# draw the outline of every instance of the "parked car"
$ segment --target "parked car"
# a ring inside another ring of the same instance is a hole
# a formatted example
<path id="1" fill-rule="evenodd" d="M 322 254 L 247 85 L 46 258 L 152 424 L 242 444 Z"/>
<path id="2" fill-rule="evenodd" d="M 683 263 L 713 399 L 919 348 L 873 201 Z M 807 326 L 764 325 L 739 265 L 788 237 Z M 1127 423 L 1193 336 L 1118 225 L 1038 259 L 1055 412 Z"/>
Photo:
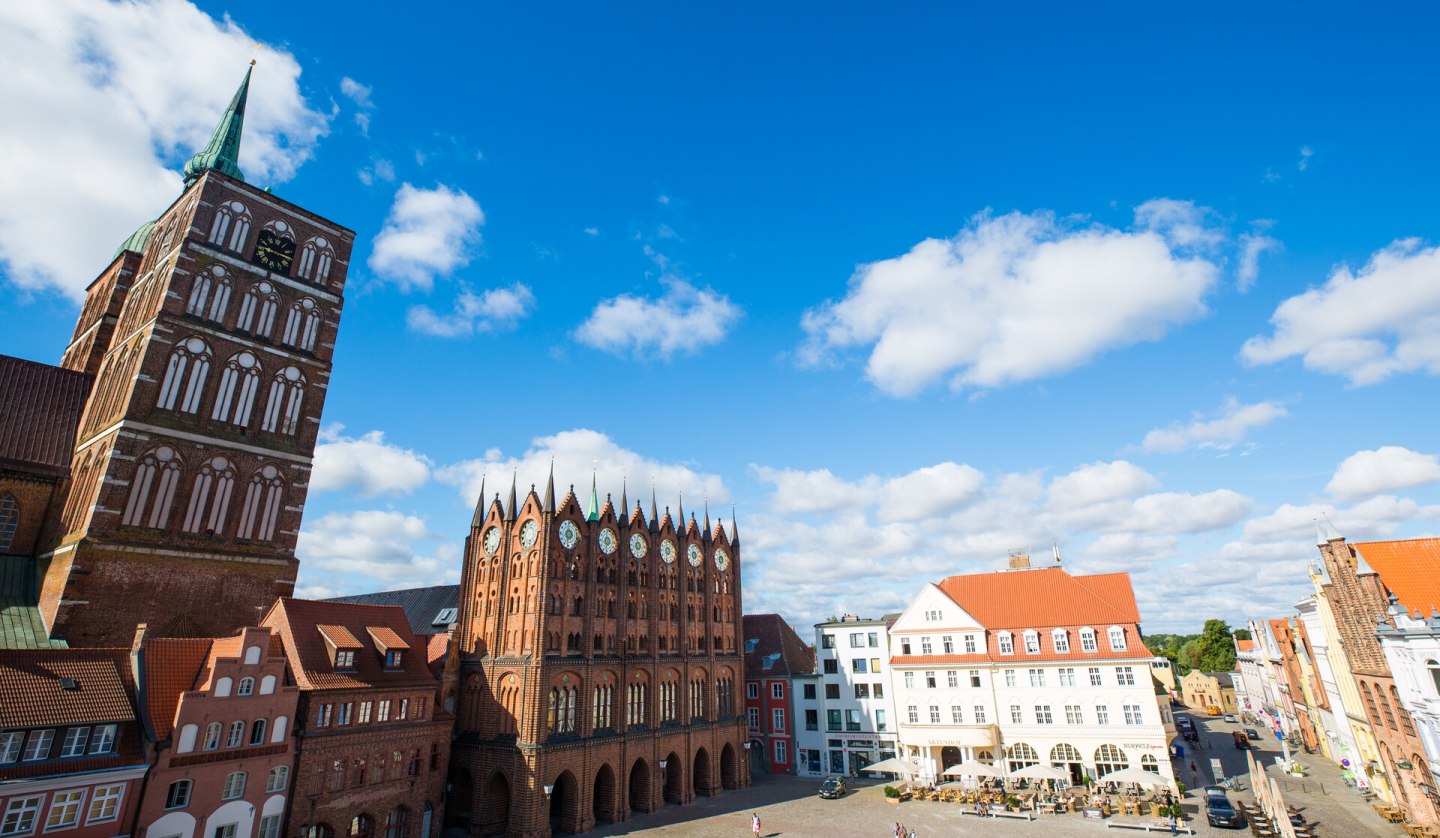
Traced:
<path id="1" fill-rule="evenodd" d="M 843 778 L 836 776 L 832 776 L 825 779 L 822 783 L 819 790 L 819 797 L 823 799 L 835 799 L 842 798 L 848 791 L 847 784 Z"/>
<path id="2" fill-rule="evenodd" d="M 1249 741 L 1247 735 L 1244 731 L 1234 731 L 1233 734 L 1234 744 L 1237 749 L 1245 750 L 1249 748 Z"/>
<path id="3" fill-rule="evenodd" d="M 1253 741 L 1257 741 L 1262 738 L 1256 729 L 1251 727 L 1247 727 L 1242 730 L 1246 734 L 1247 738 Z"/>
<path id="4" fill-rule="evenodd" d="M 1228 713 L 1223 716 L 1223 721 L 1230 723 L 1236 723 L 1238 718 L 1232 713 Z"/>
<path id="5" fill-rule="evenodd" d="M 1243 818 L 1229 801 L 1224 788 L 1219 786 L 1208 786 L 1204 788 L 1207 820 L 1210 826 L 1215 827 L 1238 829 L 1244 826 Z"/>
<path id="6" fill-rule="evenodd" d="M 1189 741 L 1199 741 L 1198 733 L 1192 721 L 1187 718 L 1181 718 L 1176 720 L 1176 726 L 1183 738 Z"/>

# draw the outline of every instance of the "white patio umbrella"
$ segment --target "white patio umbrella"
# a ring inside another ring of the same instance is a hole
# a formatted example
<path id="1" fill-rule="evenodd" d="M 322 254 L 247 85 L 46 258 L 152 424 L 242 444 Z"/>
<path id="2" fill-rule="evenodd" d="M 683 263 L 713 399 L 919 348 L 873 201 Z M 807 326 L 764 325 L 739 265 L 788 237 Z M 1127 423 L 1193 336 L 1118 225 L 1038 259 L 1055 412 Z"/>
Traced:
<path id="1" fill-rule="evenodd" d="M 1168 787 L 1173 784 L 1160 774 L 1139 768 L 1131 767 L 1115 771 L 1098 778 L 1099 783 L 1130 783 L 1148 787 Z"/>
<path id="2" fill-rule="evenodd" d="M 950 776 L 1003 777 L 1005 772 L 995 766 L 973 760 L 968 760 L 949 767 L 943 772 L 943 776 Z"/>
<path id="3" fill-rule="evenodd" d="M 911 763 L 897 758 L 891 758 L 868 765 L 860 771 L 865 772 L 874 772 L 895 773 L 909 775 L 914 775 L 920 773 L 920 769 Z"/>
<path id="4" fill-rule="evenodd" d="M 1035 764 L 1013 771 L 1008 775 L 1008 779 L 1060 780 L 1067 780 L 1071 777 L 1068 772 L 1063 770 L 1041 764 Z"/>

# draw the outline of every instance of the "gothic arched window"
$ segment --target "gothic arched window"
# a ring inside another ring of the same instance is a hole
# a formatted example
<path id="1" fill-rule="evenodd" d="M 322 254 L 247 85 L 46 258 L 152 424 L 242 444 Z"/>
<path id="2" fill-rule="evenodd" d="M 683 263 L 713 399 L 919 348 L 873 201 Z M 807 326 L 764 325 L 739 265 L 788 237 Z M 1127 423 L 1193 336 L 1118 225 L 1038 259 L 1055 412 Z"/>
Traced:
<path id="1" fill-rule="evenodd" d="M 129 499 L 122 517 L 122 524 L 130 526 L 146 526 L 154 528 L 162 528 L 166 526 L 176 487 L 180 479 L 181 463 L 172 448 L 162 446 L 142 455 L 133 480 Z"/>
<path id="2" fill-rule="evenodd" d="M 216 456 L 203 465 L 193 482 L 188 509 L 183 527 L 184 531 L 192 533 L 219 533 L 223 530 L 234 485 L 234 470 L 226 457 Z"/>
<path id="3" fill-rule="evenodd" d="M 216 322 L 222 321 L 227 311 L 232 287 L 229 276 L 222 265 L 212 265 L 200 273 L 193 284 L 191 294 L 187 303 L 186 312 L 197 317 L 206 318 Z"/>
<path id="4" fill-rule="evenodd" d="M 248 426 L 261 371 L 260 363 L 253 353 L 242 351 L 233 356 L 227 361 L 216 395 L 212 418 L 221 421 L 230 421 L 239 426 Z"/>
<path id="5" fill-rule="evenodd" d="M 301 278 L 322 283 L 328 281 L 329 272 L 334 258 L 334 251 L 327 239 L 323 237 L 316 237 L 307 241 L 301 249 L 297 275 Z"/>
<path id="6" fill-rule="evenodd" d="M 211 276 L 211 271 L 207 270 L 199 273 L 192 284 L 192 289 L 186 305 L 186 313 L 196 316 L 203 316 L 206 304 L 209 298 L 213 283 Z"/>
<path id="7" fill-rule="evenodd" d="M 8 494 L 0 494 L 0 553 L 7 553 L 11 546 L 18 527 L 19 507 L 14 497 Z"/>
<path id="8" fill-rule="evenodd" d="M 277 467 L 267 464 L 254 474 L 249 483 L 243 505 L 238 531 L 238 538 L 268 541 L 273 538 L 284 492 L 284 482 Z"/>
<path id="9" fill-rule="evenodd" d="M 209 238 L 210 243 L 226 247 L 233 251 L 240 251 L 244 248 L 251 224 L 251 215 L 244 205 L 237 201 L 220 204 L 216 210 Z"/>
<path id="10" fill-rule="evenodd" d="M 179 342 L 171 353 L 157 401 L 157 407 L 174 411 L 178 405 L 181 412 L 193 413 L 198 412 L 211 359 L 209 347 L 202 338 L 192 337 Z"/>
<path id="11" fill-rule="evenodd" d="M 313 351 L 318 332 L 319 320 L 319 310 L 314 300 L 308 297 L 300 300 L 291 305 L 282 335 L 282 343 L 307 351 Z"/>
<path id="12" fill-rule="evenodd" d="M 280 371 L 272 380 L 262 421 L 262 430 L 275 433 L 278 427 L 280 433 L 294 436 L 298 427 L 306 382 L 304 375 L 299 369 L 293 366 L 288 366 Z"/>
<path id="13" fill-rule="evenodd" d="M 273 327 L 279 299 L 271 283 L 263 281 L 254 284 L 245 292 L 237 322 L 237 328 L 243 331 L 249 331 L 256 335 L 268 338 Z"/>

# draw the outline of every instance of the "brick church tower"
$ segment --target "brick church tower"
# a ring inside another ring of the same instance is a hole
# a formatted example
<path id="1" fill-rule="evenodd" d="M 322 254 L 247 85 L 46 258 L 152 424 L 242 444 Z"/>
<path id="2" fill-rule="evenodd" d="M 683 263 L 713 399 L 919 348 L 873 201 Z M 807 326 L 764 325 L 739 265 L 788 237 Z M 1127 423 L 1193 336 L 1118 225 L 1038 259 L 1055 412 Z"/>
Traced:
<path id="1" fill-rule="evenodd" d="M 507 505 L 498 496 L 486 506 L 483 486 L 465 549 L 456 640 L 459 650 L 448 674 L 447 695 L 458 695 L 456 741 L 452 751 L 448 821 L 474 835 L 547 836 L 555 832 L 584 832 L 597 824 L 750 784 L 742 704 L 735 692 L 743 683 L 739 543 L 735 528 L 688 521 L 659 514 L 653 499 L 649 519 L 637 503 L 632 512 L 623 493 L 619 511 L 593 491 L 584 510 L 572 490 L 557 505 L 552 474 L 543 501 L 533 490 L 519 503 L 513 482 Z"/>
<path id="2" fill-rule="evenodd" d="M 62 366 L 96 376 L 77 431 L 68 498 L 53 513 L 49 543 L 41 552 L 40 608 L 52 635 L 76 646 L 127 646 L 138 621 L 170 632 L 218 636 L 255 623 L 277 596 L 292 595 L 298 564 L 294 554 L 339 322 L 353 232 L 245 182 L 237 164 L 250 75 L 249 70 L 206 148 L 186 163 L 183 192 L 165 212 L 131 236 L 92 285 Z"/>

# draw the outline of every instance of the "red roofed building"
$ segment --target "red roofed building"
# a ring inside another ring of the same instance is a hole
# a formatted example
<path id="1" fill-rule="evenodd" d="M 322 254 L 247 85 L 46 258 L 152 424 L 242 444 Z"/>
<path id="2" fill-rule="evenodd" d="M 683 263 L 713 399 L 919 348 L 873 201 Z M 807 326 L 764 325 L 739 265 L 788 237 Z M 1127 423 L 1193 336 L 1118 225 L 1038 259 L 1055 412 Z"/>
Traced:
<path id="1" fill-rule="evenodd" d="M 1028 557 L 1016 557 L 1009 571 L 955 576 L 923 589 L 890 628 L 891 673 L 902 752 L 926 778 L 941 782 L 944 769 L 967 760 L 998 764 L 1010 771 L 1038 763 L 1063 769 L 1075 783 L 1126 768 L 1142 768 L 1171 779 L 1165 715 L 1152 687 L 1150 664 L 1154 657 L 1140 635 L 1140 618 L 1128 574 L 1071 575 L 1058 567 L 1030 568 Z"/>
<path id="2" fill-rule="evenodd" d="M 133 707 L 134 683 L 130 676 L 126 650 L 0 649 L 0 833 L 9 836 L 52 834 L 78 838 L 101 838 L 129 833 L 147 765 L 142 732 Z"/>
<path id="3" fill-rule="evenodd" d="M 134 645 L 134 670 L 140 675 L 141 714 L 156 746 L 155 762 L 140 808 L 137 835 L 188 838 L 279 838 L 291 793 L 294 752 L 293 730 L 299 691 L 287 674 L 286 657 L 278 636 L 268 628 L 249 627 L 227 638 L 151 638 L 142 624 Z"/>
<path id="4" fill-rule="evenodd" d="M 313 601 L 284 598 L 275 603 L 260 623 L 278 634 L 299 694 L 295 731 L 299 739 L 286 834 L 298 838 L 406 836 L 424 838 L 439 834 L 453 716 L 437 703 L 439 681 L 430 665 L 428 643 L 415 635 L 402 607 Z"/>
<path id="5" fill-rule="evenodd" d="M 742 624 L 746 681 L 745 701 L 751 765 L 769 773 L 796 774 L 797 756 L 796 733 L 807 721 L 799 717 L 801 702 L 797 700 L 796 691 L 808 685 L 811 699 L 815 699 L 816 682 L 813 677 L 815 666 L 814 648 L 807 646 L 790 625 L 778 614 L 743 615 Z M 818 726 L 818 714 L 811 722 Z M 802 683 L 796 681 L 796 676 L 802 676 Z"/>

